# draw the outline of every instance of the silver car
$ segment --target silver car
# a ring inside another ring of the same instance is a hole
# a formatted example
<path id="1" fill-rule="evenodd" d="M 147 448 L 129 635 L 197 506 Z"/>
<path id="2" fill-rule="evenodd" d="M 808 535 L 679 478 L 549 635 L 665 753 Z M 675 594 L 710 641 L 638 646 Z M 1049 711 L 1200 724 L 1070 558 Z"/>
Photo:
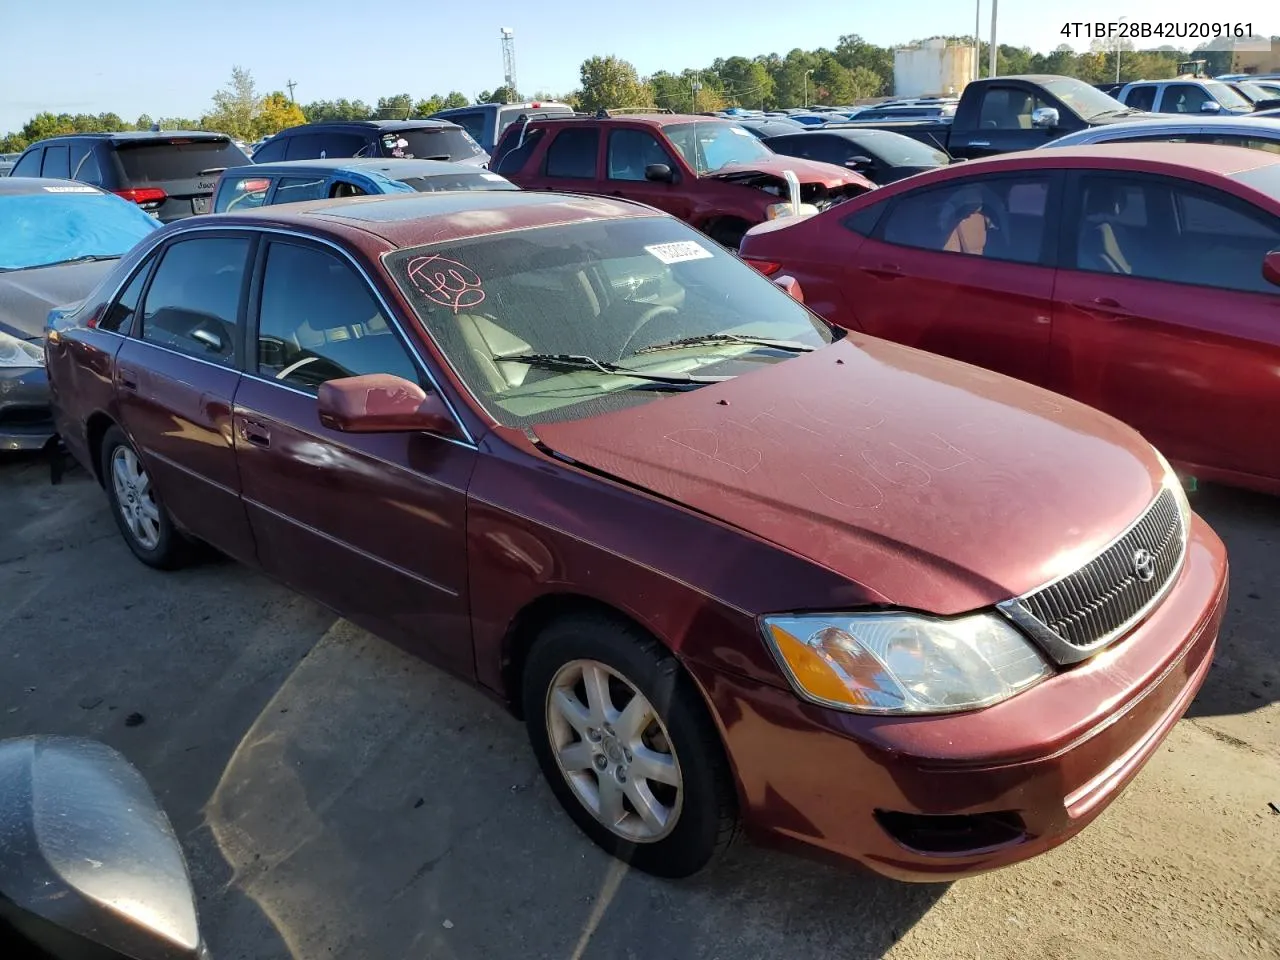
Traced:
<path id="1" fill-rule="evenodd" d="M 1119 142 L 1189 142 L 1239 146 L 1280 153 L 1280 120 L 1255 115 L 1247 117 L 1209 117 L 1156 119 L 1112 124 L 1080 130 L 1044 144 L 1039 149 Z"/>

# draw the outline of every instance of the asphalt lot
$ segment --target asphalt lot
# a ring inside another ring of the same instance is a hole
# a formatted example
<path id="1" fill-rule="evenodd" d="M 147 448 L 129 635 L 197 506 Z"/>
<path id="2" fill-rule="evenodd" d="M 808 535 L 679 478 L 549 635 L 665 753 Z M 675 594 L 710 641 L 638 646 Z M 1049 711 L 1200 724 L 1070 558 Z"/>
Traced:
<path id="1" fill-rule="evenodd" d="M 198 894 L 203 928 L 215 959 L 272 957 L 589 958 L 805 958 L 1050 958 L 1054 960 L 1167 957 L 1280 957 L 1280 817 L 1267 804 L 1280 805 L 1280 501 L 1209 487 L 1194 496 L 1195 505 L 1227 541 L 1233 562 L 1231 607 L 1213 672 L 1191 711 L 1132 787 L 1084 835 L 1036 861 L 949 886 L 908 886 L 743 845 L 708 876 L 673 884 L 632 872 L 599 853 L 562 814 L 540 779 L 521 726 L 479 694 L 243 567 L 218 559 L 175 574 L 156 573 L 136 562 L 118 536 L 100 489 L 79 470 L 52 487 L 42 460 L 0 460 L 0 737 L 42 732 L 95 736 L 121 749 L 146 774 L 184 842 Z"/>

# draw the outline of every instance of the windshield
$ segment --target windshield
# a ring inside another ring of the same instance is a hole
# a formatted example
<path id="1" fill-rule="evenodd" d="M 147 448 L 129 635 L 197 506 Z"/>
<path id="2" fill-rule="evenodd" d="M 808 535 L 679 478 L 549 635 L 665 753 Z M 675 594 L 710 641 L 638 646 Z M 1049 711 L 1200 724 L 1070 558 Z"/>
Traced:
<path id="1" fill-rule="evenodd" d="M 161 224 L 134 204 L 88 187 L 45 187 L 40 193 L 0 195 L 0 271 L 39 267 L 87 257 L 102 258 L 120 257 Z"/>
<path id="2" fill-rule="evenodd" d="M 386 256 L 386 267 L 450 363 L 485 410 L 498 422 L 512 427 L 591 416 L 617 407 L 657 400 L 673 387 L 670 380 L 735 376 L 796 356 L 795 351 L 735 340 L 644 350 L 680 339 L 719 334 L 772 339 L 818 347 L 834 339 L 829 329 L 770 281 L 692 229 L 670 218 L 647 217 L 586 222 L 501 233 L 447 244 L 400 251 Z M 584 357 L 669 381 L 657 382 L 601 369 L 571 369 L 513 359 L 540 355 Z"/>
<path id="3" fill-rule="evenodd" d="M 1260 100 L 1270 99 L 1280 96 L 1280 94 L 1273 93 L 1256 84 L 1247 82 L 1238 82 L 1234 87 L 1248 99 L 1255 103 Z"/>
<path id="4" fill-rule="evenodd" d="M 475 139 L 461 127 L 451 126 L 389 131 L 381 135 L 381 155 L 390 157 L 428 159 L 459 160 L 468 159 L 484 152 Z M 359 151 L 358 156 L 375 155 L 370 149 Z"/>
<path id="5" fill-rule="evenodd" d="M 428 176 L 415 176 L 398 178 L 400 182 L 419 192 L 484 190 L 514 190 L 519 189 L 504 177 L 496 174 L 482 171 L 474 173 L 456 173 Z"/>
<path id="6" fill-rule="evenodd" d="M 773 157 L 774 153 L 743 127 L 738 124 L 718 121 L 677 124 L 663 127 L 663 131 L 689 165 L 700 174 L 715 172 L 727 165 L 755 163 Z"/>
<path id="7" fill-rule="evenodd" d="M 1044 82 L 1044 88 L 1083 119 L 1089 120 L 1101 115 L 1127 112 L 1131 109 L 1107 94 L 1080 80 L 1071 78 L 1062 78 Z"/>
<path id="8" fill-rule="evenodd" d="M 866 138 L 865 148 L 873 152 L 890 166 L 935 166 L 947 164 L 949 160 L 948 155 L 915 139 L 897 134 L 887 133 Z"/>
<path id="9" fill-rule="evenodd" d="M 1205 83 L 1205 88 L 1222 106 L 1233 109 L 1249 109 L 1251 105 L 1247 99 L 1230 86 L 1224 83 L 1217 82 Z"/>
<path id="10" fill-rule="evenodd" d="M 229 140 L 209 139 L 191 140 L 177 139 L 168 141 L 148 139 L 140 142 L 118 144 L 117 152 L 127 183 L 131 186 L 196 179 L 202 171 L 240 166 L 251 162 L 248 156 Z"/>

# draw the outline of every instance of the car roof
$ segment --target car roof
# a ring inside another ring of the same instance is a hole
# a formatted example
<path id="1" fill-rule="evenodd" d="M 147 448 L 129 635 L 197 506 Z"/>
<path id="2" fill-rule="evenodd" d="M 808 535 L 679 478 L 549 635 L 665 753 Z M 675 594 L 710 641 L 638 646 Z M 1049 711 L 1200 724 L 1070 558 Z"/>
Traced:
<path id="1" fill-rule="evenodd" d="M 1121 122 L 1085 129 L 1064 135 L 1063 139 L 1094 136 L 1103 136 L 1113 133 L 1173 131 L 1198 129 L 1206 127 L 1221 128 L 1223 132 L 1264 134 L 1271 138 L 1280 139 L 1280 120 L 1259 116 L 1229 116 L 1217 115 L 1198 117 L 1181 117 L 1171 115 L 1165 118 Z"/>
<path id="2" fill-rule="evenodd" d="M 113 142 L 137 142 L 151 140 L 165 140 L 177 138 L 186 139 L 217 140 L 232 140 L 227 134 L 207 131 L 175 130 L 165 130 L 161 131 L 127 131 L 76 133 L 61 134 L 38 141 L 29 146 L 36 146 L 52 140 L 75 139 L 92 139 L 109 140 Z"/>
<path id="3" fill-rule="evenodd" d="M 343 199 L 327 199 L 262 207 L 241 213 L 217 215 L 221 222 L 265 227 L 273 225 L 310 233 L 342 235 L 358 243 L 359 234 L 372 234 L 393 246 L 403 248 L 538 227 L 612 219 L 664 216 L 648 206 L 619 199 L 582 195 L 508 191 L 485 192 L 450 192 L 383 195 Z"/>
<path id="4" fill-rule="evenodd" d="M 58 178 L 13 177 L 0 177 L 0 195 L 25 195 L 47 193 L 65 194 L 70 193 L 91 193 L 103 195 L 107 192 L 85 183 Z"/>
<path id="5" fill-rule="evenodd" d="M 328 129 L 360 129 L 374 131 L 384 130 L 393 131 L 427 128 L 450 128 L 458 126 L 446 120 L 423 118 L 404 120 L 344 120 L 322 121 L 298 125 L 279 131 L 275 137 Z"/>
<path id="6" fill-rule="evenodd" d="M 243 165 L 224 171 L 226 177 L 278 174 L 313 171 L 328 172 L 346 171 L 383 174 L 393 179 L 414 176 L 435 176 L 464 173 L 484 173 L 484 170 L 473 165 L 452 162 L 423 159 L 397 158 L 326 158 L 273 162 Z"/>
<path id="7" fill-rule="evenodd" d="M 623 121 L 648 125 L 661 128 L 670 125 L 695 122 L 715 124 L 735 124 L 739 121 L 735 118 L 688 114 L 619 114 L 606 117 L 585 116 L 563 117 L 535 117 L 530 120 L 530 124 L 570 124 L 588 122 L 618 122 Z"/>
<path id="8" fill-rule="evenodd" d="M 960 175 L 973 170 L 1023 169 L 1033 167 L 1109 166 L 1116 169 L 1160 171 L 1177 175 L 1191 174 L 1190 179 L 1202 179 L 1198 173 L 1229 177 L 1264 167 L 1280 165 L 1280 154 L 1240 147 L 1192 143 L 1143 142 L 1079 145 L 1050 150 L 1037 149 L 977 159 L 943 168 Z M 1065 161 L 1084 161 L 1079 164 Z"/>

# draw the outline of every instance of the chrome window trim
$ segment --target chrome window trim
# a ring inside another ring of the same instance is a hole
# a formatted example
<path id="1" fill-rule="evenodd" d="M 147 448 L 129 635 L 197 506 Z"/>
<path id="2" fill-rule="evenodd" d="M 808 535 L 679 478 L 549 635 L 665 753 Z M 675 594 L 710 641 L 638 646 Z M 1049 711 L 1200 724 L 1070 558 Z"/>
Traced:
<path id="1" fill-rule="evenodd" d="M 240 232 L 250 234 L 271 234 L 318 243 L 333 250 L 346 260 L 361 276 L 407 347 L 411 358 L 443 400 L 465 441 L 449 440 L 478 450 L 476 440 L 447 394 L 441 389 L 438 381 L 414 340 L 405 329 L 397 315 L 363 266 L 341 245 L 327 238 L 274 225 L 261 226 L 201 224 L 180 228 L 157 239 L 139 258 L 139 265 L 154 253 L 162 244 L 187 235 L 209 232 Z M 104 301 L 109 305 L 117 301 L 124 287 L 137 270 L 132 270 Z M 249 371 L 214 363 L 177 351 L 169 352 L 223 369 L 237 370 L 243 375 L 250 375 Z M 124 335 L 114 331 L 102 331 L 155 346 L 160 346 L 144 339 Z"/>
<path id="2" fill-rule="evenodd" d="M 1068 666 L 1086 660 L 1115 642 L 1147 617 L 1164 599 L 1183 574 L 1190 542 L 1190 530 L 1184 524 L 1180 512 L 1177 517 L 1180 530 L 1179 552 L 1171 573 L 1162 587 L 1140 610 L 1122 624 L 1085 647 L 1077 646 L 1066 641 L 1035 616 L 1024 606 L 1023 601 L 1086 568 L 1131 533 L 1149 515 L 1164 492 L 1164 486 L 1131 523 L 1082 564 L 1017 596 L 997 604 L 996 609 L 1017 627 L 1026 633 L 1052 657 L 1057 665 Z"/>

